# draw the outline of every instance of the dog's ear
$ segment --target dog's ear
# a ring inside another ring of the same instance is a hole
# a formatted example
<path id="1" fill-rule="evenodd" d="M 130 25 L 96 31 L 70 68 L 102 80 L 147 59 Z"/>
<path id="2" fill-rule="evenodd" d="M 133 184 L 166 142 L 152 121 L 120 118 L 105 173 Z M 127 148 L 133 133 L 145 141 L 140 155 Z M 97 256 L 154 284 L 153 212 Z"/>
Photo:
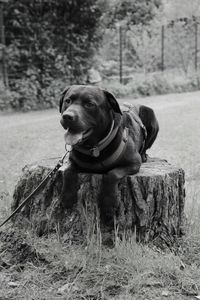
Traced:
<path id="1" fill-rule="evenodd" d="M 61 94 L 60 100 L 59 103 L 59 112 L 61 113 L 63 102 L 66 92 L 68 91 L 70 87 L 67 86 L 63 91 Z"/>
<path id="2" fill-rule="evenodd" d="M 118 113 L 122 115 L 122 114 L 119 104 L 114 96 L 114 95 L 109 92 L 105 90 L 103 90 L 104 94 L 106 98 L 109 103 L 109 104 L 114 111 L 114 112 Z"/>

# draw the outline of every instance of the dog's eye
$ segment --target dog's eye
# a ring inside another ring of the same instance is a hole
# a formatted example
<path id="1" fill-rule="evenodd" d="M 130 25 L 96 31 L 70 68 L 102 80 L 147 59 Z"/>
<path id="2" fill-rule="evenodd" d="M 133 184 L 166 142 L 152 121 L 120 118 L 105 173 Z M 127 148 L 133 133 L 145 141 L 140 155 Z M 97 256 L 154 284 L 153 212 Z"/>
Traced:
<path id="1" fill-rule="evenodd" d="M 66 98 L 65 101 L 66 104 L 71 104 L 71 99 L 70 98 Z"/>
<path id="2" fill-rule="evenodd" d="M 95 107 L 95 103 L 93 102 L 88 102 L 83 105 L 87 108 L 94 108 Z"/>

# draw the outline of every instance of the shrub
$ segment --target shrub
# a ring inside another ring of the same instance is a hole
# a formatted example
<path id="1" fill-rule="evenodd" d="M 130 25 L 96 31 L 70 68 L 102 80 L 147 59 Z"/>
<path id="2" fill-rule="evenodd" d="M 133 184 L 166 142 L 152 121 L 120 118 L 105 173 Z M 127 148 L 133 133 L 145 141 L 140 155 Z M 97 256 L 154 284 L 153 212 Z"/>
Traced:
<path id="1" fill-rule="evenodd" d="M 19 95 L 17 92 L 10 91 L 9 89 L 5 89 L 5 88 L 1 83 L 0 86 L 0 110 L 9 110 L 11 108 L 15 108 L 15 102 Z M 10 104 L 13 103 L 13 105 Z"/>
<path id="2" fill-rule="evenodd" d="M 3 87 L 4 86 L 0 87 L 0 110 L 17 110 L 24 111 L 44 109 L 56 107 L 58 103 L 60 96 L 61 91 L 62 91 L 67 83 L 63 80 L 51 80 L 46 88 L 42 88 L 39 83 L 36 79 L 29 78 L 27 79 L 20 79 L 16 80 L 14 86 L 12 86 L 12 91 Z"/>
<path id="3" fill-rule="evenodd" d="M 120 84 L 116 79 L 103 82 L 102 86 L 118 97 L 131 97 L 135 98 L 148 96 L 161 94 L 186 92 L 195 91 L 200 89 L 200 74 L 194 74 L 186 76 L 183 74 L 176 75 L 170 74 L 164 74 L 149 74 L 148 75 L 140 74 L 131 79 L 127 84 Z M 27 79 L 18 79 L 12 87 L 12 91 L 6 89 L 2 86 L 0 86 L 0 110 L 7 110 L 9 109 L 26 111 L 31 110 L 51 108 L 57 107 L 61 92 L 68 83 L 68 80 L 62 79 L 57 80 L 49 79 L 45 88 L 41 86 L 35 77 L 31 77 Z"/>
<path id="4" fill-rule="evenodd" d="M 136 98 L 141 97 L 161 94 L 176 93 L 195 91 L 200 89 L 200 74 L 193 74 L 187 76 L 183 74 L 173 74 L 167 73 L 169 74 L 161 73 L 153 73 L 145 75 L 143 74 L 138 74 L 130 80 L 127 84 L 123 85 L 119 83 L 115 80 L 108 83 L 104 82 L 104 86 L 111 91 L 118 97 L 131 96 Z"/>

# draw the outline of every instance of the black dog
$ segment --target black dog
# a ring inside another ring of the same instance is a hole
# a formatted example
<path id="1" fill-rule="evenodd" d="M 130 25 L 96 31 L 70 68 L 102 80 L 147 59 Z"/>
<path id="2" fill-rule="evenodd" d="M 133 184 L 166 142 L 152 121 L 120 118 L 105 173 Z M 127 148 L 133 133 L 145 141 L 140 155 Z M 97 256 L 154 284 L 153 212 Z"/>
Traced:
<path id="1" fill-rule="evenodd" d="M 110 93 L 97 87 L 93 86 L 74 85 L 65 89 L 60 100 L 61 123 L 65 130 L 65 142 L 73 147 L 70 156 L 70 166 L 65 170 L 63 178 L 63 187 L 61 197 L 64 206 L 69 208 L 73 206 L 77 199 L 77 172 L 103 173 L 103 184 L 101 192 L 99 204 L 101 209 L 101 215 L 105 221 L 110 219 L 113 215 L 117 207 L 116 198 L 116 190 L 119 180 L 125 176 L 137 173 L 140 169 L 141 163 L 147 161 L 146 150 L 151 147 L 157 135 L 159 128 L 154 112 L 151 108 L 144 106 L 129 106 L 120 107 L 114 96 Z"/>

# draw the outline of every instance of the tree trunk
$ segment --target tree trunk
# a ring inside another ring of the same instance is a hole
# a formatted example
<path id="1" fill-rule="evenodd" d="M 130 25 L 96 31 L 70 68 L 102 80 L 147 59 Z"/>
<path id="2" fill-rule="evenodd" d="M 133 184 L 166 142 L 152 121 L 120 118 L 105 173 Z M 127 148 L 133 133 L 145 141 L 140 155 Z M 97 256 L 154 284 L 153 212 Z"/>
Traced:
<path id="1" fill-rule="evenodd" d="M 97 201 L 100 190 L 102 175 L 92 174 L 79 174 L 79 180 L 78 201 L 76 207 L 72 210 L 65 210 L 59 200 L 59 196 L 62 185 L 62 178 L 60 170 L 48 183 L 15 217 L 15 224 L 30 227 L 40 235 L 55 231 L 64 236 L 65 239 L 76 240 L 80 241 L 91 237 L 92 234 L 99 231 L 106 240 L 107 235 L 125 234 L 125 236 L 135 234 L 138 241 L 148 242 L 152 240 L 158 244 L 166 244 L 170 247 L 176 239 L 176 237 L 180 237 L 183 232 L 185 192 L 184 185 L 184 170 L 169 164 L 166 160 L 154 159 L 151 158 L 141 166 L 140 172 L 135 175 L 126 177 L 120 181 L 117 194 L 120 204 L 119 210 L 115 219 L 115 229 L 106 227 L 99 221 L 99 211 Z M 20 203 L 41 181 L 54 166 L 57 163 L 53 160 L 45 160 L 33 165 L 28 165 L 23 169 L 23 173 L 15 189 L 13 199 L 12 210 L 16 209 Z"/>

